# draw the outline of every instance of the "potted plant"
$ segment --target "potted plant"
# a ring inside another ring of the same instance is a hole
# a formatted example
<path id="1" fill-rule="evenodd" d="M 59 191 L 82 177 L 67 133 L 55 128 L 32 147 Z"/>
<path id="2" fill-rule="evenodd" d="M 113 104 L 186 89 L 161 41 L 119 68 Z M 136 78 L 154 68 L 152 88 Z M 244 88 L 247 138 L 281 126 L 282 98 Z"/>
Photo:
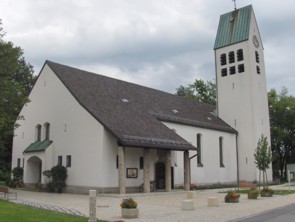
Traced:
<path id="1" fill-rule="evenodd" d="M 35 185 L 35 191 L 39 191 L 38 192 L 42 191 L 42 184 L 39 182 L 38 181 Z"/>
<path id="2" fill-rule="evenodd" d="M 274 192 L 273 190 L 267 187 L 263 188 L 260 192 L 261 197 L 272 197 Z"/>
<path id="3" fill-rule="evenodd" d="M 256 189 L 254 190 L 250 190 L 248 193 L 248 199 L 257 199 L 258 195 L 259 195 L 259 191 Z"/>
<path id="4" fill-rule="evenodd" d="M 238 203 L 239 201 L 240 194 L 237 193 L 233 191 L 229 191 L 229 193 L 228 191 L 225 197 L 225 202 L 228 203 Z"/>
<path id="5" fill-rule="evenodd" d="M 120 205 L 121 207 L 121 216 L 124 218 L 137 218 L 139 214 L 139 210 L 138 210 L 136 201 L 132 198 L 125 198 L 127 199 L 123 199 Z"/>

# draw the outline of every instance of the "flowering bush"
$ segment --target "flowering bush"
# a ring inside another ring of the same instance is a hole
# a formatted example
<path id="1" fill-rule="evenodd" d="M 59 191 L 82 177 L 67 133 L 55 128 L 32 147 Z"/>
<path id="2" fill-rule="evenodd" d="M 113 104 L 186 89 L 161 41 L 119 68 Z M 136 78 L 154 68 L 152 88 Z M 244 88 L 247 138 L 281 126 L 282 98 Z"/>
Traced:
<path id="1" fill-rule="evenodd" d="M 196 190 L 197 189 L 197 185 L 195 184 L 190 184 L 190 190 Z"/>
<path id="2" fill-rule="evenodd" d="M 267 187 L 263 188 L 260 192 L 261 196 L 272 196 L 274 192 L 273 190 Z"/>
<path id="3" fill-rule="evenodd" d="M 231 191 L 227 193 L 225 197 L 225 198 L 230 199 L 235 199 L 240 197 L 240 194 L 237 193 L 233 191 Z"/>
<path id="4" fill-rule="evenodd" d="M 248 193 L 249 195 L 254 196 L 258 196 L 259 195 L 259 191 L 256 189 L 254 190 L 250 190 Z"/>
<path id="5" fill-rule="evenodd" d="M 275 192 L 270 188 L 266 188 L 268 187 L 264 188 L 260 191 L 263 192 L 273 193 L 272 194 Z"/>
<path id="6" fill-rule="evenodd" d="M 134 198 L 125 198 L 127 199 L 123 199 L 120 205 L 122 209 L 123 208 L 127 208 L 129 209 L 133 208 L 137 208 L 137 203 L 132 199 Z"/>

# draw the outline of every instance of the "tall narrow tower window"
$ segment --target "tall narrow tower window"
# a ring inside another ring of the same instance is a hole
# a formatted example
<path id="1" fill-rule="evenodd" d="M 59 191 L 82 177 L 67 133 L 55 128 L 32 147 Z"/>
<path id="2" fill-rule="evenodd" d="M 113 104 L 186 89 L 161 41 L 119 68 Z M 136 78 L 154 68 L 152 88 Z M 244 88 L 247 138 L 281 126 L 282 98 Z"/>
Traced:
<path id="1" fill-rule="evenodd" d="M 40 124 L 39 123 L 36 127 L 36 141 L 41 141 L 41 129 L 42 129 Z"/>
<path id="2" fill-rule="evenodd" d="M 239 49 L 238 51 L 237 49 L 237 61 L 243 61 L 244 59 L 243 53 L 243 49 Z"/>
<path id="3" fill-rule="evenodd" d="M 230 51 L 228 55 L 229 59 L 229 63 L 234 63 L 235 61 L 235 55 L 234 51 L 231 51 L 231 53 Z"/>
<path id="4" fill-rule="evenodd" d="M 238 67 L 238 73 L 243 73 L 245 71 L 244 64 L 239 64 Z"/>
<path id="5" fill-rule="evenodd" d="M 227 61 L 226 60 L 226 54 L 224 53 L 225 54 L 221 54 L 220 57 L 220 64 L 222 65 L 226 65 Z"/>
<path id="6" fill-rule="evenodd" d="M 259 63 L 260 62 L 259 55 L 260 54 L 256 51 L 255 50 L 255 54 L 256 62 Z"/>
<path id="7" fill-rule="evenodd" d="M 229 68 L 230 75 L 236 74 L 236 68 L 237 67 L 233 66 Z"/>
<path id="8" fill-rule="evenodd" d="M 48 140 L 50 139 L 50 124 L 49 123 L 45 123 L 45 139 Z"/>
<path id="9" fill-rule="evenodd" d="M 223 68 L 221 71 L 221 76 L 223 77 L 227 76 L 227 68 Z"/>
<path id="10" fill-rule="evenodd" d="M 260 68 L 261 67 L 257 66 L 256 67 L 257 74 L 260 74 L 261 73 Z"/>

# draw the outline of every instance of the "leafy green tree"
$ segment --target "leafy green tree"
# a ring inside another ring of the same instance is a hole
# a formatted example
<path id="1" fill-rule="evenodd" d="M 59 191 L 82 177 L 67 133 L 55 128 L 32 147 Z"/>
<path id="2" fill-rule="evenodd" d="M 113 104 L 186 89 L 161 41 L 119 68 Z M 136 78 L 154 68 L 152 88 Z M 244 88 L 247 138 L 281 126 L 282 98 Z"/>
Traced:
<path id="1" fill-rule="evenodd" d="M 295 151 L 295 97 L 288 94 L 287 88 L 282 88 L 281 92 L 277 93 L 275 89 L 271 89 L 268 94 L 269 106 L 270 117 L 271 135 L 271 141 L 273 156 L 276 158 L 273 164 L 274 176 L 275 177 L 281 176 L 280 177 L 281 180 L 286 180 L 286 166 L 289 160 L 294 159 Z"/>
<path id="2" fill-rule="evenodd" d="M 263 188 L 266 188 L 268 183 L 267 175 L 266 170 L 269 169 L 270 165 L 272 161 L 272 155 L 270 147 L 268 145 L 267 136 L 266 138 L 263 134 L 260 139 L 258 141 L 257 147 L 254 154 L 255 161 L 254 162 L 259 170 L 262 172 L 263 176 Z M 261 181 L 259 176 L 259 185 Z"/>
<path id="3" fill-rule="evenodd" d="M 16 126 L 15 122 L 22 107 L 25 103 L 29 102 L 28 95 L 33 85 L 35 78 L 33 75 L 33 68 L 30 64 L 26 62 L 23 56 L 23 50 L 19 47 L 14 46 L 12 42 L 7 42 L 2 38 L 6 35 L 3 31 L 1 20 L 0 21 L 0 157 L 0 171 L 6 171 L 10 169 L 12 143 L 13 133 Z"/>
<path id="4" fill-rule="evenodd" d="M 175 89 L 177 90 L 176 94 L 180 96 L 206 103 L 214 105 L 216 105 L 216 85 L 214 81 L 208 81 L 206 82 L 200 79 L 201 80 L 196 79 L 194 83 L 190 84 L 186 87 L 182 86 L 182 84 L 179 88 Z"/>

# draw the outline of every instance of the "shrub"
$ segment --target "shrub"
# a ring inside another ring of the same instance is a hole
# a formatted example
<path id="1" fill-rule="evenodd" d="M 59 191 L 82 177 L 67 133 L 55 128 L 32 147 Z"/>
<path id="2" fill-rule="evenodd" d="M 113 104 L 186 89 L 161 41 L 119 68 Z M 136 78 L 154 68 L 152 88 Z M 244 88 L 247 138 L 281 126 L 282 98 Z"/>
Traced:
<path id="1" fill-rule="evenodd" d="M 58 165 L 53 167 L 52 167 L 51 171 L 52 175 L 52 183 L 53 183 L 55 188 L 57 189 L 58 193 L 61 193 L 63 188 L 65 187 L 66 183 L 65 183 L 67 176 L 67 168 L 63 166 Z"/>
<path id="2" fill-rule="evenodd" d="M 16 181 L 22 181 L 23 177 L 23 168 L 19 167 L 15 167 L 15 169 L 14 167 L 12 171 L 13 175 L 13 179 Z"/>
<path id="3" fill-rule="evenodd" d="M 14 167 L 16 168 L 13 168 L 12 172 L 13 176 L 13 180 L 8 181 L 8 185 L 11 187 L 15 187 L 18 188 L 23 186 L 23 168 L 19 167 Z"/>

